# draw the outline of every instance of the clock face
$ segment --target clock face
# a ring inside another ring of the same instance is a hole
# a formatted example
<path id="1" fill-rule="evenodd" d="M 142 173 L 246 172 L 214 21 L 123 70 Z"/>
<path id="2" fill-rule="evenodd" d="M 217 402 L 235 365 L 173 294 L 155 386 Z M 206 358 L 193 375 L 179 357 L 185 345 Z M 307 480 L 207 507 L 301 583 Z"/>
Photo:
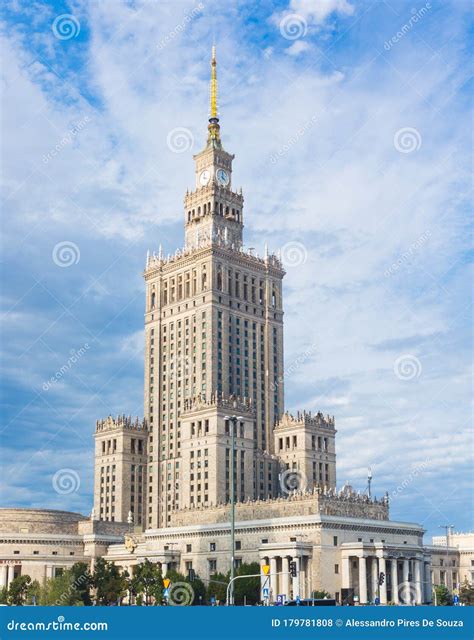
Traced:
<path id="1" fill-rule="evenodd" d="M 225 170 L 220 168 L 221 169 L 218 169 L 216 174 L 217 180 L 220 185 L 226 186 L 229 184 L 230 180 L 229 175 Z"/>
<path id="2" fill-rule="evenodd" d="M 204 170 L 200 175 L 200 176 L 199 180 L 201 185 L 204 186 L 208 184 L 210 179 L 210 171 L 208 170 Z"/>

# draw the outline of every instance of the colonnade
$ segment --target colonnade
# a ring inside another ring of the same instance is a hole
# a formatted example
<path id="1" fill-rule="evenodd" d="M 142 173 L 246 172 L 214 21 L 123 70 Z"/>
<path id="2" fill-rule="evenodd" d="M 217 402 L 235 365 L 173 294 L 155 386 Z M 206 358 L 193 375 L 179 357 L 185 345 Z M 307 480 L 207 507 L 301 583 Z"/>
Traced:
<path id="1" fill-rule="evenodd" d="M 9 588 L 10 585 L 14 578 L 15 564 L 0 564 L 0 588 Z"/>
<path id="2" fill-rule="evenodd" d="M 261 557 L 261 586 L 262 600 L 264 597 L 265 589 L 268 589 L 268 600 L 272 602 L 277 600 L 278 596 L 283 596 L 284 601 L 295 599 L 298 597 L 302 599 L 309 596 L 311 592 L 309 565 L 309 557 L 306 555 L 272 555 Z M 294 562 L 296 566 L 296 576 L 292 577 L 290 574 L 290 562 Z M 270 568 L 268 575 L 264 575 L 263 566 L 269 566 Z"/>
<path id="3" fill-rule="evenodd" d="M 377 598 L 382 605 L 390 602 L 394 604 L 419 605 L 431 601 L 431 578 L 430 563 L 419 557 L 406 557 L 395 555 L 372 555 L 362 552 L 358 554 L 342 555 L 342 589 L 352 589 L 360 604 L 374 603 Z M 379 579 L 383 573 L 383 580 Z"/>

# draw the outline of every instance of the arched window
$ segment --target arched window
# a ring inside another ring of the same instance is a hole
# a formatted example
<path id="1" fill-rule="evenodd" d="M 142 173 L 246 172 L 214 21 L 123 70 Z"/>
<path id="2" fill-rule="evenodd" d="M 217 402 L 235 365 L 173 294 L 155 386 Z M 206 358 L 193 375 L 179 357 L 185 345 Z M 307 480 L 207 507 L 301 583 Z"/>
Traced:
<path id="1" fill-rule="evenodd" d="M 156 294 L 154 290 L 151 294 L 151 308 L 153 309 L 155 308 L 156 296 Z"/>
<path id="2" fill-rule="evenodd" d="M 205 264 L 202 268 L 201 281 L 201 290 L 205 290 L 207 287 L 207 275 L 206 268 Z"/>
<path id="3" fill-rule="evenodd" d="M 199 205 L 197 211 L 198 216 L 200 216 L 201 212 L 201 208 Z"/>
<path id="4" fill-rule="evenodd" d="M 191 220 L 191 211 L 189 211 L 188 214 L 188 222 L 192 221 Z"/>
<path id="5" fill-rule="evenodd" d="M 276 294 L 275 287 L 272 287 L 272 307 L 276 307 Z"/>
<path id="6" fill-rule="evenodd" d="M 219 265 L 217 272 L 217 287 L 218 291 L 222 291 L 222 269 Z"/>
<path id="7" fill-rule="evenodd" d="M 219 212 L 222 217 L 223 214 L 223 204 L 221 203 L 219 203 Z"/>

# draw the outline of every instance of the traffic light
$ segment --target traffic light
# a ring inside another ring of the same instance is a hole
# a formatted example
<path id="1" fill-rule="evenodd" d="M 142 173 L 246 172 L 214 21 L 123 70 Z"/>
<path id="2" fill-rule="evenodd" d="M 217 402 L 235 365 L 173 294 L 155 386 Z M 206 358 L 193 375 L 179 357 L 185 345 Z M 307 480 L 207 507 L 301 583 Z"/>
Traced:
<path id="1" fill-rule="evenodd" d="M 379 575 L 379 582 L 378 580 L 379 585 L 382 585 L 384 583 L 385 577 L 385 573 L 383 572 L 382 571 Z"/>
<path id="2" fill-rule="evenodd" d="M 195 578 L 195 573 L 194 569 L 190 568 L 188 571 L 188 578 L 189 582 L 194 582 Z"/>
<path id="3" fill-rule="evenodd" d="M 297 565 L 295 561 L 289 563 L 289 565 L 290 573 L 291 577 L 297 577 Z"/>

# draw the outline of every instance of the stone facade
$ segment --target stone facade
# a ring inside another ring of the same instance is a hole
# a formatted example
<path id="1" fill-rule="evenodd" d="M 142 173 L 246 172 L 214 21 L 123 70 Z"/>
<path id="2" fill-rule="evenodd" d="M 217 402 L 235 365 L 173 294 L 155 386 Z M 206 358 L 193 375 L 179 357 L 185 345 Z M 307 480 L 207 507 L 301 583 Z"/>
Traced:
<path id="1" fill-rule="evenodd" d="M 109 544 L 123 542 L 124 532 L 130 528 L 122 523 L 100 522 L 76 513 L 62 511 L 38 509 L 16 509 L 0 509 L 0 587 L 7 587 L 17 575 L 29 575 L 32 579 L 41 582 L 72 566 L 75 562 L 84 562 L 92 566 L 94 558 L 105 555 Z"/>

